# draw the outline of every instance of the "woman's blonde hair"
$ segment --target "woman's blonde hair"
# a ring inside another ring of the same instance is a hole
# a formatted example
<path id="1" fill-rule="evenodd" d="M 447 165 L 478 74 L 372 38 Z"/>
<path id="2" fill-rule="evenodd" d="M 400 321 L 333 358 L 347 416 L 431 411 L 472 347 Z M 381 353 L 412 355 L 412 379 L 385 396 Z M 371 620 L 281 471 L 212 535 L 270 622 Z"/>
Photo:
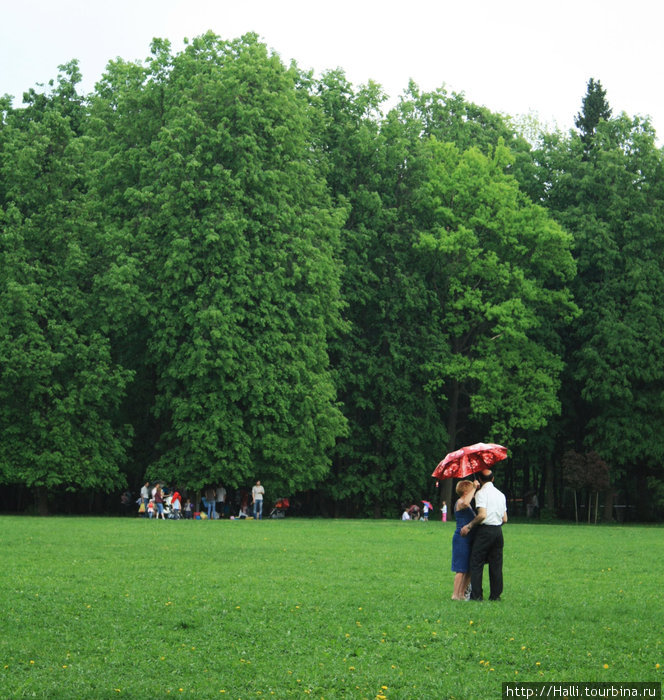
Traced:
<path id="1" fill-rule="evenodd" d="M 467 493 L 471 490 L 474 489 L 474 485 L 471 481 L 467 480 L 462 480 L 457 483 L 456 488 L 456 492 L 459 497 Z"/>

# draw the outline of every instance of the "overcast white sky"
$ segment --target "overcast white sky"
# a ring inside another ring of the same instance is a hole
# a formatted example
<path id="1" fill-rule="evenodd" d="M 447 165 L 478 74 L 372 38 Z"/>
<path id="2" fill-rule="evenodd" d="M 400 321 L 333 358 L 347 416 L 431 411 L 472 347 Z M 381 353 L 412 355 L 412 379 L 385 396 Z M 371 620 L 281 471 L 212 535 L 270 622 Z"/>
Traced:
<path id="1" fill-rule="evenodd" d="M 77 57 L 83 74 L 82 91 L 91 91 L 109 60 L 119 56 L 126 60 L 143 60 L 148 54 L 152 37 L 170 38 L 175 52 L 183 48 L 182 40 L 211 30 L 227 40 L 253 30 L 288 63 L 291 59 L 316 72 L 341 67 L 355 85 L 374 79 L 394 99 L 403 91 L 411 77 L 426 91 L 443 85 L 450 91 L 463 92 L 467 99 L 499 112 L 514 115 L 534 113 L 544 122 L 565 129 L 571 128 L 590 77 L 601 80 L 614 113 L 649 115 L 661 140 L 664 129 L 664 1 L 655 0 L 439 0 L 205 0 L 0 0 L 0 94 L 12 94 L 19 105 L 23 91 L 57 76 L 57 66 Z"/>

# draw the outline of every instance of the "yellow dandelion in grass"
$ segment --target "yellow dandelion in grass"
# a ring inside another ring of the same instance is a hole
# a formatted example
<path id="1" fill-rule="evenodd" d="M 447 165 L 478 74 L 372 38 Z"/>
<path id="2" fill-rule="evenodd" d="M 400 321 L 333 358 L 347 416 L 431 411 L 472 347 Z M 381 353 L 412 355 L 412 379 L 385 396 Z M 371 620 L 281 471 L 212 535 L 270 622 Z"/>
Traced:
<path id="1" fill-rule="evenodd" d="M 521 646 L 521 650 L 526 650 L 526 646 Z"/>
<path id="2" fill-rule="evenodd" d="M 226 690 L 225 689 L 221 689 L 219 692 L 222 694 L 226 693 Z"/>
<path id="3" fill-rule="evenodd" d="M 608 669 L 609 667 L 609 665 L 605 663 L 603 666 L 604 669 Z"/>
<path id="4" fill-rule="evenodd" d="M 353 666 L 349 666 L 349 671 L 354 671 L 355 669 L 355 667 Z"/>
<path id="5" fill-rule="evenodd" d="M 474 623 L 473 619 L 472 621 L 471 619 L 469 622 L 470 625 L 473 625 Z"/>
<path id="6" fill-rule="evenodd" d="M 658 663 L 656 663 L 655 666 L 656 669 L 660 669 L 660 664 Z"/>
<path id="7" fill-rule="evenodd" d="M 35 663 L 34 660 L 30 660 L 30 664 L 33 665 Z"/>

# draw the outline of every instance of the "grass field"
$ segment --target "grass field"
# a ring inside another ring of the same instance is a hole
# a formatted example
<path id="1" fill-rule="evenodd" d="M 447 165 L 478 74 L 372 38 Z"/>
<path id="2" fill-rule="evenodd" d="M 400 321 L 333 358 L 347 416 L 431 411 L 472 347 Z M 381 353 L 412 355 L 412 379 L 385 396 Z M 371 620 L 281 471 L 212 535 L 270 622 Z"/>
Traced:
<path id="1" fill-rule="evenodd" d="M 449 565 L 453 523 L 428 522 L 304 520 L 224 521 L 156 521 L 102 518 L 1 517 L 1 575 L 0 698 L 256 698 L 485 699 L 500 698 L 502 681 L 662 681 L 664 670 L 664 527 L 507 524 L 505 531 L 505 590 L 502 603 L 450 601 L 453 575 Z"/>

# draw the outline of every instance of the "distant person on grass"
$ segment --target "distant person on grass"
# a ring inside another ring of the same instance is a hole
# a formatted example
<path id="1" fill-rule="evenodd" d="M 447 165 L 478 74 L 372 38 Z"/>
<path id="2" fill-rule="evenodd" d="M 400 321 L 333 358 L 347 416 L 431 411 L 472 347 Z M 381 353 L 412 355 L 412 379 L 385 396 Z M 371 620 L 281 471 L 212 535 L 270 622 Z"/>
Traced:
<path id="1" fill-rule="evenodd" d="M 252 489 L 252 498 L 254 517 L 256 519 L 262 519 L 264 489 L 259 479 L 256 483 Z"/>
<path id="2" fill-rule="evenodd" d="M 156 509 L 156 519 L 159 519 L 160 514 L 163 520 L 165 520 L 164 508 L 163 506 L 164 496 L 161 487 L 160 483 L 157 483 L 154 490 L 154 501 Z"/>
<path id="3" fill-rule="evenodd" d="M 502 573 L 504 544 L 502 526 L 507 520 L 506 497 L 493 484 L 494 474 L 488 469 L 478 473 L 480 488 L 475 494 L 477 514 L 473 520 L 461 529 L 461 535 L 465 537 L 475 528 L 477 528 L 470 559 L 471 589 L 470 599 L 479 601 L 483 599 L 482 583 L 484 564 L 488 561 L 489 569 L 490 591 L 489 600 L 499 601 L 503 590 L 503 577 Z"/>
<path id="4" fill-rule="evenodd" d="M 216 515 L 216 490 L 212 487 L 208 487 L 206 491 L 206 496 L 205 496 L 207 511 L 207 515 L 208 519 L 215 519 Z"/>
<path id="5" fill-rule="evenodd" d="M 147 481 L 141 488 L 141 499 L 144 507 L 144 511 L 141 517 L 147 517 L 147 506 L 150 499 L 150 491 L 149 487 L 151 482 Z"/>
<path id="6" fill-rule="evenodd" d="M 472 521 L 477 516 L 471 505 L 472 500 L 479 485 L 477 481 L 462 480 L 457 483 L 456 492 L 459 497 L 454 506 L 456 527 L 452 540 L 452 558 L 451 569 L 455 574 L 452 600 L 464 600 L 467 589 L 470 583 L 470 565 L 471 551 L 475 533 L 465 537 L 461 533 L 462 528 Z"/>
<path id="7" fill-rule="evenodd" d="M 218 517 L 220 518 L 224 516 L 225 508 L 225 503 L 227 492 L 223 485 L 219 485 L 216 490 L 216 508 Z"/>
<path id="8" fill-rule="evenodd" d="M 174 515 L 176 519 L 179 519 L 181 514 L 181 496 L 176 487 L 172 496 L 171 503 Z"/>

